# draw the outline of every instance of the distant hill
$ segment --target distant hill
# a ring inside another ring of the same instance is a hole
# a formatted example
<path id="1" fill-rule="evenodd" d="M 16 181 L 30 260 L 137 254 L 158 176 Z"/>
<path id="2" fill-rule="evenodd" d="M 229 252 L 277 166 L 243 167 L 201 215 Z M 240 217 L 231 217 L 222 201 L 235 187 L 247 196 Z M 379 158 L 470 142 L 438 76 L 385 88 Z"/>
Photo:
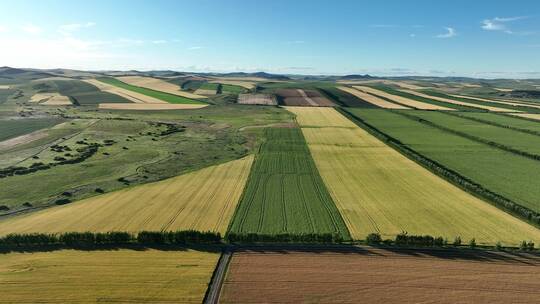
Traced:
<path id="1" fill-rule="evenodd" d="M 374 77 L 368 74 L 363 75 L 355 74 L 350 74 L 352 75 L 347 75 L 339 77 L 340 80 L 361 80 L 372 79 L 376 79 L 379 77 Z"/>
<path id="2" fill-rule="evenodd" d="M 264 72 L 244 73 L 246 72 L 234 72 L 232 73 L 215 74 L 215 76 L 230 77 L 256 77 L 275 80 L 290 80 L 290 78 L 284 75 L 272 74 Z"/>
<path id="3" fill-rule="evenodd" d="M 30 80 L 55 76 L 52 74 L 48 73 L 38 70 L 23 69 L 15 68 L 5 66 L 0 68 L 0 78 L 6 79 L 19 80 Z"/>

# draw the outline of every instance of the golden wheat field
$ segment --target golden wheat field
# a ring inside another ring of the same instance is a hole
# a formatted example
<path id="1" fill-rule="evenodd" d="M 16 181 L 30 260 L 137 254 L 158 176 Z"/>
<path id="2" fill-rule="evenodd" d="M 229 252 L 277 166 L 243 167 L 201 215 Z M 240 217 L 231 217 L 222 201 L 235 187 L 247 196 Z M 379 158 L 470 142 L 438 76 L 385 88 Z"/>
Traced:
<path id="1" fill-rule="evenodd" d="M 194 94 L 189 92 L 181 91 L 179 86 L 160 79 L 155 78 L 151 77 L 135 76 L 124 76 L 120 77 L 115 77 L 119 80 L 130 85 L 142 87 L 150 89 L 184 97 L 188 98 L 197 99 L 206 98 L 208 97 L 200 95 Z"/>
<path id="2" fill-rule="evenodd" d="M 120 249 L 111 251 L 104 250 L 92 251 L 64 250 L 49 252 L 27 253 L 0 253 L 0 303 L 140 303 L 144 302 L 159 303 L 201 303 L 219 257 L 219 253 L 190 250 L 181 251 L 135 250 Z"/>
<path id="3" fill-rule="evenodd" d="M 106 92 L 120 96 L 125 98 L 135 103 L 166 103 L 165 101 L 146 95 L 125 89 L 105 83 L 96 79 L 86 79 L 82 81 L 84 81 L 95 86 L 101 90 L 101 91 Z M 103 100 L 104 103 L 107 103 L 107 100 Z"/>
<path id="4" fill-rule="evenodd" d="M 409 109 L 409 108 L 399 104 L 392 103 L 388 101 L 375 96 L 353 88 L 341 86 L 342 87 L 338 87 L 338 89 L 353 95 L 365 101 L 382 108 L 391 109 Z"/>
<path id="5" fill-rule="evenodd" d="M 534 108 L 539 108 L 540 110 L 540 105 L 531 103 L 512 101 L 513 100 L 508 100 L 500 99 L 502 100 L 496 99 L 489 99 L 470 96 L 461 95 L 457 95 L 451 94 L 450 96 L 458 98 L 463 98 L 481 101 L 498 104 L 503 104 L 515 106 L 524 106 Z"/>
<path id="6" fill-rule="evenodd" d="M 0 222 L 0 234 L 37 232 L 44 233 L 51 233 L 73 231 L 93 231 L 97 232 L 118 231 L 135 232 L 145 230 L 157 231 L 166 230 L 187 230 L 212 231 L 224 233 L 234 212 L 248 176 L 253 159 L 253 155 L 241 159 L 210 167 L 165 180 L 133 187 L 83 200 L 70 204 L 51 208 L 30 214 L 13 217 Z"/>
<path id="7" fill-rule="evenodd" d="M 386 93 L 386 92 L 369 87 L 365 86 L 353 86 L 354 88 L 367 93 L 386 98 L 406 106 L 424 110 L 453 110 L 453 109 L 445 107 L 418 101 L 408 98 L 392 94 Z"/>
<path id="8" fill-rule="evenodd" d="M 297 115 L 297 120 L 301 127 L 318 169 L 338 208 L 342 214 L 353 238 L 362 240 L 368 233 L 379 232 L 383 237 L 391 238 L 402 232 L 413 234 L 426 234 L 445 237 L 451 240 L 458 235 L 465 240 L 476 238 L 477 243 L 494 244 L 499 241 L 505 244 L 516 245 L 524 239 L 540 242 L 540 230 L 472 196 L 433 174 L 384 144 L 333 109 L 308 109 L 297 107 L 290 107 L 287 109 Z M 325 123 L 329 120 L 333 121 L 329 124 Z"/>
<path id="9" fill-rule="evenodd" d="M 400 90 L 403 92 L 407 93 L 421 97 L 430 99 L 444 102 L 453 104 L 465 106 L 477 108 L 488 110 L 494 112 L 520 112 L 520 111 L 509 109 L 503 108 L 499 108 L 494 106 L 484 105 L 479 105 L 477 104 L 464 102 L 447 98 L 434 96 L 419 92 L 410 90 Z"/>

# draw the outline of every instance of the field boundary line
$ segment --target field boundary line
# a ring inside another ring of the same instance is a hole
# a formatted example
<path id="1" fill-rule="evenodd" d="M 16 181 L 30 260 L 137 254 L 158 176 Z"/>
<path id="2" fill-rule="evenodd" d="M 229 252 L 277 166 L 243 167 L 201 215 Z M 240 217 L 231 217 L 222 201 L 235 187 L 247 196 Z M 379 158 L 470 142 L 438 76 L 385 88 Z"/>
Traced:
<path id="1" fill-rule="evenodd" d="M 220 258 L 213 274 L 206 293 L 203 303 L 208 304 L 218 304 L 221 291 L 224 280 L 227 273 L 228 266 L 231 260 L 233 253 L 232 248 L 225 248 Z"/>
<path id="2" fill-rule="evenodd" d="M 540 132 L 534 131 L 532 130 L 509 126 L 486 120 L 480 119 L 480 118 L 464 116 L 458 113 L 440 112 L 442 113 L 453 116 L 485 124 L 490 125 L 497 127 L 508 129 L 515 131 L 524 133 L 537 136 L 540 136 Z M 505 115 L 503 116 L 512 117 L 516 117 L 514 116 L 509 116 Z M 491 113 L 497 115 L 499 114 L 497 113 Z"/>
<path id="3" fill-rule="evenodd" d="M 540 213 L 519 204 L 508 198 L 494 192 L 453 170 L 435 161 L 407 146 L 397 139 L 383 132 L 343 108 L 337 108 L 335 109 L 360 127 L 400 153 L 441 178 L 457 187 L 490 204 L 505 212 L 540 229 L 540 221 L 536 222 L 540 217 Z M 396 111 L 389 111 L 395 114 Z M 534 218 L 538 219 L 535 222 Z"/>

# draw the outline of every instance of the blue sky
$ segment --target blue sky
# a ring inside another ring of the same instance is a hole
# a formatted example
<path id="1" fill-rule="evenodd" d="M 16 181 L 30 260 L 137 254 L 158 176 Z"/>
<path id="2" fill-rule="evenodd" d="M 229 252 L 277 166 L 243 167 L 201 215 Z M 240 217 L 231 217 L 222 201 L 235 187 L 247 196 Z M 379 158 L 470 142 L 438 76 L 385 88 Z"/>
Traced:
<path id="1" fill-rule="evenodd" d="M 48 1 L 0 0 L 0 64 L 19 67 L 92 69 L 170 69 L 188 71 L 264 71 L 278 73 L 317 74 L 339 74 L 368 73 L 376 75 L 413 75 L 540 78 L 540 1 L 306 1 L 302 0 L 242 1 L 238 0 L 156 1 Z"/>

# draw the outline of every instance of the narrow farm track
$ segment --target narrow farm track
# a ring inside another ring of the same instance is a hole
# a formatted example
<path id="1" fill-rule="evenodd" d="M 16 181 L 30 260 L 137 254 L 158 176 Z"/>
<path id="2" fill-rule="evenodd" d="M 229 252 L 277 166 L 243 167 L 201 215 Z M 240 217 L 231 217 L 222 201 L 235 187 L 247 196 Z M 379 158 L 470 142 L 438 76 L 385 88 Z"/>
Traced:
<path id="1" fill-rule="evenodd" d="M 478 199 L 436 176 L 419 165 L 403 156 L 351 122 L 333 109 L 288 107 L 291 112 L 295 113 L 319 171 L 335 202 L 344 217 L 354 239 L 363 239 L 369 233 L 379 231 L 383 237 L 391 238 L 405 230 L 410 234 L 426 234 L 445 237 L 449 239 L 459 236 L 463 239 L 476 238 L 477 242 L 493 244 L 499 241 L 516 246 L 522 239 L 540 240 L 540 230 L 529 225 Z M 330 116 L 335 121 L 327 127 L 326 121 Z"/>
<path id="2" fill-rule="evenodd" d="M 13 217 L 0 221 L 0 235 L 11 233 L 25 233 L 34 232 L 49 233 L 71 231 L 90 231 L 103 232 L 112 231 L 171 230 L 194 229 L 202 231 L 215 231 L 224 234 L 235 209 L 251 167 L 253 155 L 245 158 L 210 167 L 161 181 L 133 187 L 83 200 L 67 205 L 50 208 L 37 212 Z"/>

